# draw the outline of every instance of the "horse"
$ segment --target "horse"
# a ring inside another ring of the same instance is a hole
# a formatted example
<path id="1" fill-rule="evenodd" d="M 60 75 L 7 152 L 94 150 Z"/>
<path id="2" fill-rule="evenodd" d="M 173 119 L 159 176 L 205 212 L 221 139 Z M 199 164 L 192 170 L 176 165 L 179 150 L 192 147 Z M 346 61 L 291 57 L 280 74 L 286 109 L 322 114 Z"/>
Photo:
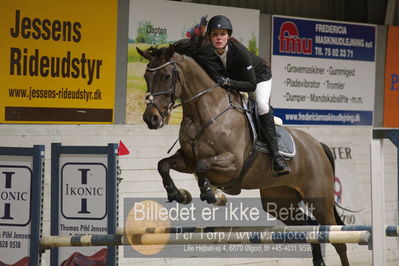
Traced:
<path id="1" fill-rule="evenodd" d="M 272 159 L 269 154 L 254 151 L 249 124 L 241 104 L 241 98 L 238 92 L 224 89 L 216 84 L 193 58 L 177 52 L 173 44 L 168 47 L 158 48 L 151 47 L 146 50 L 137 49 L 140 55 L 149 60 L 144 76 L 147 85 L 146 108 L 143 114 L 143 119 L 149 129 L 159 129 L 166 124 L 173 109 L 178 106 L 182 106 L 183 116 L 179 132 L 179 141 L 180 147 L 175 154 L 158 162 L 158 171 L 161 176 L 168 200 L 186 204 L 191 201 L 191 194 L 186 190 L 177 188 L 170 175 L 171 169 L 181 172 L 195 175 L 200 189 L 200 199 L 207 202 L 222 205 L 226 202 L 224 193 L 235 195 L 240 193 L 242 189 L 259 189 L 263 209 L 268 212 L 268 202 L 274 202 L 275 216 L 287 225 L 344 225 L 335 207 L 334 194 L 334 158 L 327 145 L 323 144 L 307 133 L 298 129 L 287 128 L 295 143 L 296 155 L 289 160 L 290 174 L 278 177 L 273 176 L 270 164 Z M 320 244 L 312 244 L 313 265 L 325 265 L 322 257 Z M 296 215 L 303 213 L 299 206 L 301 202 L 313 207 L 313 218 L 295 219 Z M 349 265 L 345 244 L 333 244 L 340 258 L 342 265 Z M 295 205 L 294 216 L 286 218 L 280 210 L 286 210 Z M 252 164 L 247 164 L 248 158 L 252 158 Z M 178 105 L 176 99 L 181 101 Z"/>

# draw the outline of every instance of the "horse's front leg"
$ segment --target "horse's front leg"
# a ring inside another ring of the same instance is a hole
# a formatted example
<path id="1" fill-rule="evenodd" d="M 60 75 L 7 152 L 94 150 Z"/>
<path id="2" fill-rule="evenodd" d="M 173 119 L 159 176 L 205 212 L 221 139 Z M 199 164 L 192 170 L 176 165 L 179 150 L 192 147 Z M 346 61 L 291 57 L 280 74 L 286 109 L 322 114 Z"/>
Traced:
<path id="1" fill-rule="evenodd" d="M 183 152 L 179 149 L 175 154 L 167 158 L 162 159 L 158 163 L 158 171 L 162 177 L 164 188 L 166 189 L 169 202 L 173 202 L 175 199 L 178 203 L 187 204 L 191 202 L 192 198 L 189 192 L 183 189 L 178 189 L 174 183 L 170 175 L 170 169 L 173 169 L 179 172 L 186 173 L 193 173 L 195 168 L 189 166 L 184 159 Z"/>
<path id="2" fill-rule="evenodd" d="M 221 172 L 230 171 L 236 171 L 235 158 L 233 154 L 229 152 L 225 152 L 218 155 L 211 157 L 198 160 L 195 169 L 195 173 L 198 179 L 198 183 L 200 190 L 200 199 L 209 203 L 212 203 L 219 206 L 225 205 L 226 201 L 226 197 L 223 193 L 219 192 L 212 186 L 210 182 L 206 176 L 207 172 L 213 170 Z"/>

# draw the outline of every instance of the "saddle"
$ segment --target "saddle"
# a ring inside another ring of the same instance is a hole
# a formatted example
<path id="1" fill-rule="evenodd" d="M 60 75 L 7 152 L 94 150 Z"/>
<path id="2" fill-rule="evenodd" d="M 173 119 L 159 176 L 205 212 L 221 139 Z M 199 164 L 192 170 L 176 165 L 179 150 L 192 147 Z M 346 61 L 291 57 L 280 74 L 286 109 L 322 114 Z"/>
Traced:
<path id="1" fill-rule="evenodd" d="M 270 153 L 266 143 L 260 141 L 257 136 L 259 135 L 259 120 L 256 101 L 249 97 L 246 99 L 245 97 L 241 97 L 244 108 L 253 111 L 251 112 L 246 112 L 246 116 L 250 125 L 250 131 L 254 148 L 258 151 L 265 153 Z M 282 125 L 282 120 L 276 116 L 275 118 L 278 145 L 280 154 L 288 159 L 294 157 L 296 152 L 295 148 L 295 144 L 291 135 Z"/>

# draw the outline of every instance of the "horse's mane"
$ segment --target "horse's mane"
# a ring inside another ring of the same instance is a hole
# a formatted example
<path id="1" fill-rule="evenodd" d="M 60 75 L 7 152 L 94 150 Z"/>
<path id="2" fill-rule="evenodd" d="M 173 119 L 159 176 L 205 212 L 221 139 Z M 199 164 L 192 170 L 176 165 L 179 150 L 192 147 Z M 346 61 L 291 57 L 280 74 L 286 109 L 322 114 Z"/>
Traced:
<path id="1" fill-rule="evenodd" d="M 186 38 L 179 40 L 172 44 L 174 51 L 181 55 L 185 55 L 190 57 L 195 60 L 197 51 L 198 53 L 202 49 L 206 49 L 207 46 L 212 44 L 209 39 L 205 34 L 200 36 L 195 36 L 189 39 Z M 159 58 L 170 48 L 166 47 L 159 47 L 161 48 L 151 46 L 151 47 L 147 49 L 153 58 L 154 57 Z M 233 37 L 230 37 L 230 41 L 235 42 L 240 42 Z"/>
<path id="2" fill-rule="evenodd" d="M 202 48 L 206 46 L 210 43 L 209 39 L 204 35 L 200 36 L 195 36 L 189 39 L 183 39 L 176 41 L 173 45 L 176 52 L 183 55 L 187 55 L 191 57 L 194 57 L 195 53 Z"/>
<path id="3" fill-rule="evenodd" d="M 195 36 L 189 39 L 183 39 L 178 41 L 174 43 L 174 49 L 177 53 L 191 57 L 200 67 L 202 69 L 207 73 L 209 77 L 215 81 L 219 75 L 217 71 L 220 67 L 218 63 L 211 59 L 212 53 L 208 49 L 213 49 L 211 41 L 206 34 L 199 36 Z M 229 42 L 235 42 L 233 43 L 240 42 L 233 37 L 230 37 Z"/>
<path id="4" fill-rule="evenodd" d="M 173 44 L 176 52 L 186 55 L 191 56 L 197 52 L 199 50 L 209 45 L 211 45 L 211 43 L 207 35 L 202 35 L 200 36 L 195 36 L 189 39 L 182 39 L 177 41 Z M 239 43 L 239 41 L 235 38 L 230 36 L 229 41 L 237 43 Z"/>
<path id="5" fill-rule="evenodd" d="M 183 39 L 178 41 L 171 45 L 174 47 L 174 53 L 183 58 L 185 57 L 188 58 L 194 63 L 198 65 L 202 68 L 196 61 L 193 57 L 192 48 L 193 47 L 188 47 L 192 45 L 192 43 L 186 43 L 191 40 L 189 39 Z M 147 50 L 151 55 L 154 58 L 159 58 L 163 56 L 167 51 L 170 47 L 156 47 L 150 46 Z"/>
<path id="6" fill-rule="evenodd" d="M 188 54 L 185 52 L 184 51 L 180 53 L 180 50 L 178 53 L 175 49 L 175 56 L 176 54 L 181 58 L 182 62 L 186 62 L 186 65 L 193 69 L 195 74 L 196 76 L 209 79 L 209 80 L 213 80 L 212 79 L 204 67 L 199 64 L 191 54 Z"/>
<path id="7" fill-rule="evenodd" d="M 214 70 L 210 67 L 203 63 L 201 65 L 198 61 L 198 54 L 201 54 L 202 49 L 208 49 L 211 42 L 207 35 L 203 35 L 199 36 L 193 35 L 195 36 L 187 40 L 187 38 L 179 40 L 172 44 L 175 53 L 179 54 L 181 56 L 185 56 L 190 57 L 194 64 L 198 66 L 202 70 L 203 70 L 208 77 L 212 80 L 212 76 L 215 76 Z M 151 47 L 147 49 L 153 57 L 158 58 L 165 54 L 170 47 L 163 47 L 159 48 Z M 229 41 L 238 42 L 238 40 L 231 36 Z"/>

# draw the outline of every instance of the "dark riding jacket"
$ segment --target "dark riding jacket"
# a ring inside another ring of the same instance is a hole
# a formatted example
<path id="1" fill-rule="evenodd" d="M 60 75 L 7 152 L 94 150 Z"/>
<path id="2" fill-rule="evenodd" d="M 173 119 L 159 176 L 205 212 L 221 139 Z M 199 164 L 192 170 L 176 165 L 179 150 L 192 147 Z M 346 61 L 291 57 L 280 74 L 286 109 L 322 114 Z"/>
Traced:
<path id="1" fill-rule="evenodd" d="M 228 77 L 230 80 L 230 84 L 232 88 L 238 90 L 238 91 L 251 92 L 255 91 L 257 83 L 271 79 L 271 71 L 264 60 L 261 58 L 248 51 L 245 46 L 238 42 L 229 40 L 227 44 L 228 45 L 226 65 L 226 69 L 221 60 L 213 48 L 212 44 L 207 45 L 198 49 L 192 56 L 210 76 L 215 82 L 218 77 Z"/>

